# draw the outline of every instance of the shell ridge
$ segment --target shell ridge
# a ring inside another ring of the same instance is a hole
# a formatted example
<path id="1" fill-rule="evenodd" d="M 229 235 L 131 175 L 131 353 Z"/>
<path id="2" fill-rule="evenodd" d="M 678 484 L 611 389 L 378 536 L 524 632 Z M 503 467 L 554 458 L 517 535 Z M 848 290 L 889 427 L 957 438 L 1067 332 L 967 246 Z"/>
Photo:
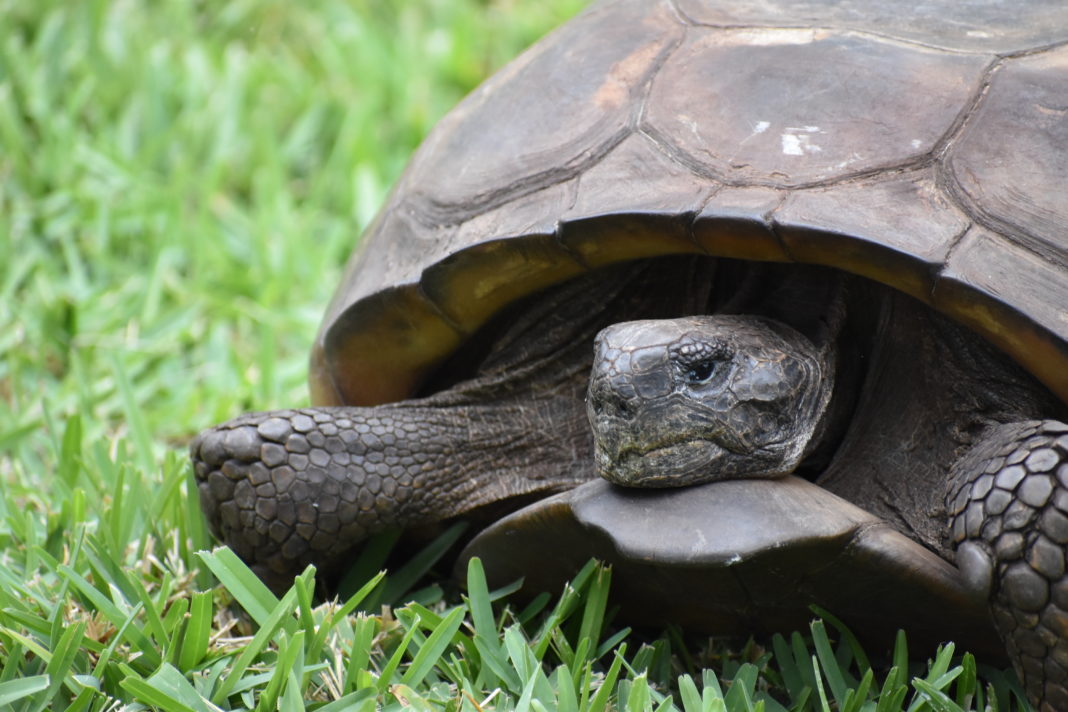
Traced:
<path id="1" fill-rule="evenodd" d="M 725 185 L 731 185 L 737 187 L 748 187 L 751 183 L 738 181 L 732 181 L 723 173 L 694 159 L 685 151 L 673 145 L 665 133 L 651 124 L 646 122 L 644 116 L 638 127 L 638 132 L 652 142 L 664 155 L 696 176 Z M 769 187 L 780 187 L 778 186 L 765 186 Z"/>
<path id="2" fill-rule="evenodd" d="M 726 184 L 717 177 L 708 175 L 694 166 L 693 164 L 682 159 L 677 152 L 673 151 L 670 143 L 659 139 L 655 132 L 651 133 L 646 126 L 640 120 L 635 131 L 636 135 L 647 141 L 661 154 L 667 159 L 686 170 L 696 177 L 714 181 L 721 186 Z"/>
<path id="3" fill-rule="evenodd" d="M 413 285 L 418 295 L 424 298 L 436 316 L 440 318 L 443 322 L 462 336 L 467 337 L 471 336 L 471 331 L 455 321 L 451 318 L 443 307 L 435 300 L 431 296 L 424 287 L 423 280 L 423 276 L 426 272 L 426 269 L 420 275 L 419 281 Z"/>
<path id="4" fill-rule="evenodd" d="M 580 265 L 587 272 L 594 270 L 594 266 L 587 261 L 580 251 L 571 246 L 565 239 L 563 224 L 563 220 L 557 219 L 555 223 L 553 238 L 554 243 Z M 567 211 L 561 214 L 569 213 L 574 207 L 577 202 L 582 186 L 582 180 L 583 176 L 580 174 L 573 179 L 575 185 L 570 204 Z"/>
<path id="5" fill-rule="evenodd" d="M 1068 254 L 1050 247 L 1047 241 L 1025 226 L 1000 216 L 992 214 L 981 206 L 960 182 L 955 170 L 950 166 L 946 166 L 946 186 L 951 200 L 977 225 L 1023 249 L 1043 262 L 1052 263 L 1063 270 L 1068 270 Z"/>
<path id="6" fill-rule="evenodd" d="M 845 24 L 770 24 L 766 25 L 750 23 L 711 23 L 694 20 L 680 10 L 688 25 L 693 27 L 729 33 L 781 32 L 800 31 L 818 34 L 822 33 L 861 38 L 883 43 L 913 48 L 918 48 L 941 53 L 963 55 L 991 55 L 989 50 L 961 48 L 935 44 L 906 37 Z M 1044 47 L 1040 50 L 1029 48 L 1003 53 L 1003 56 L 1014 56 L 1018 54 L 1028 54 L 1062 46 L 1065 42 L 1056 42 Z"/>
<path id="7" fill-rule="evenodd" d="M 648 75 L 643 82 L 628 125 L 632 132 L 642 133 L 641 129 L 648 100 L 655 82 L 664 66 L 669 62 L 674 54 L 682 47 L 691 28 L 683 24 L 683 30 L 673 42 L 669 42 L 653 61 L 648 71 Z"/>
<path id="8" fill-rule="evenodd" d="M 967 116 L 963 120 L 956 134 L 946 142 L 940 173 L 944 174 L 945 187 L 952 200 L 973 220 L 983 227 L 1001 236 L 1013 235 L 1012 242 L 1044 261 L 1051 262 L 1068 271 L 1068 252 L 1049 247 L 1049 238 L 1044 238 L 1025 225 L 1006 216 L 995 214 L 985 207 L 979 197 L 972 194 L 961 179 L 960 174 L 968 169 L 957 166 L 959 155 L 953 152 L 956 143 L 966 135 L 976 120 L 998 74 L 1020 56 L 1032 57 L 1039 53 L 997 59 L 993 62 L 982 88 Z M 1063 42 L 1058 47 L 1067 46 L 1068 42 Z M 977 184 L 982 181 L 972 180 Z"/>
<path id="9" fill-rule="evenodd" d="M 979 84 L 945 132 L 935 143 L 930 154 L 943 161 L 948 154 L 954 142 L 963 135 L 978 113 L 990 91 L 992 83 L 996 75 L 1005 65 L 1007 60 L 996 56 L 987 66 L 981 74 Z"/>
<path id="10" fill-rule="evenodd" d="M 1010 60 L 1035 56 L 1054 51 L 1068 46 L 1068 40 L 1063 40 L 1017 50 L 998 53 L 999 57 Z"/>
<path id="11" fill-rule="evenodd" d="M 790 196 L 790 192 L 784 190 L 780 192 L 777 204 L 765 212 L 762 216 L 764 224 L 773 237 L 780 248 L 792 261 L 798 262 L 796 257 L 789 248 L 779 229 L 780 224 L 775 215 L 781 210 Z"/>
<path id="12" fill-rule="evenodd" d="M 590 150 L 579 152 L 577 156 L 561 166 L 535 173 L 521 178 L 501 189 L 489 190 L 465 200 L 463 204 L 441 201 L 422 193 L 411 196 L 411 205 L 415 211 L 414 220 L 424 227 L 457 226 L 480 215 L 557 184 L 571 180 L 597 163 L 631 134 L 629 123 L 615 132 L 601 143 Z M 549 153 L 560 151 L 558 147 Z"/>
<path id="13" fill-rule="evenodd" d="M 925 299 L 926 303 L 933 307 L 936 303 L 935 296 L 939 283 L 946 271 L 953 258 L 956 251 L 963 242 L 966 235 L 976 227 L 974 221 L 970 220 L 962 227 L 962 229 L 950 239 L 950 245 L 946 253 L 942 263 L 930 276 L 930 289 Z M 966 210 L 964 214 L 970 217 Z M 956 203 L 951 200 L 951 203 Z"/>
<path id="14" fill-rule="evenodd" d="M 668 0 L 668 5 L 684 25 L 697 26 L 700 24 L 697 22 L 682 9 L 677 0 Z"/>
<path id="15" fill-rule="evenodd" d="M 703 246 L 697 236 L 696 229 L 697 222 L 700 216 L 705 210 L 714 197 L 724 189 L 725 185 L 718 183 L 713 183 L 710 191 L 692 213 L 687 222 L 686 227 L 686 231 L 687 239 L 700 247 L 705 254 L 710 254 L 705 246 Z"/>

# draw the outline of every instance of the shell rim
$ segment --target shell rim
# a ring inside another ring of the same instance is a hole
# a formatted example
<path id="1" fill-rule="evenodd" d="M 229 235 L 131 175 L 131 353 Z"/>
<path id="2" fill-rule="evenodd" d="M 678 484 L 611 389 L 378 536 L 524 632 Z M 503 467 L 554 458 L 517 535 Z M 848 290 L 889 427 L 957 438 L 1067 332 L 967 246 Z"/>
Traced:
<path id="1" fill-rule="evenodd" d="M 978 284 L 967 275 L 954 273 L 953 267 L 867 236 L 731 216 L 651 214 L 647 212 L 617 212 L 558 223 L 555 235 L 531 234 L 491 239 L 471 245 L 424 269 L 418 282 L 397 284 L 352 302 L 323 323 L 312 350 L 309 379 L 313 405 L 377 405 L 411 397 L 428 374 L 492 316 L 517 299 L 597 267 L 635 259 L 680 254 L 821 265 L 857 274 L 910 295 L 989 340 L 1030 372 L 1064 402 L 1068 404 L 1068 339 L 1023 308 L 1020 295 L 1000 284 Z M 505 300 L 471 311 L 465 308 L 472 297 L 454 286 L 467 280 L 472 263 L 484 273 L 508 273 L 509 264 L 528 247 L 543 249 L 547 240 L 578 264 L 578 269 L 560 269 L 558 265 L 529 264 L 523 279 L 511 280 Z M 1022 247 L 973 223 L 951 247 L 951 256 L 966 241 L 994 240 L 996 249 L 1023 252 Z M 790 251 L 791 244 L 827 243 L 798 259 Z M 623 230 L 631 231 L 622 247 L 610 241 Z M 1043 257 L 1027 254 L 1032 261 Z M 680 216 L 686 228 L 680 231 Z"/>

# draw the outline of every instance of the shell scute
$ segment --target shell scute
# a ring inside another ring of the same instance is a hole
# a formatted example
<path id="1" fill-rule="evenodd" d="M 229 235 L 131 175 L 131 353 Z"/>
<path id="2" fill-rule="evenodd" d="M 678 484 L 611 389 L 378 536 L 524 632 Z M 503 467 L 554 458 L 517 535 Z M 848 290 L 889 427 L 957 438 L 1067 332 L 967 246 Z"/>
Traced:
<path id="1" fill-rule="evenodd" d="M 929 300 L 935 276 L 941 268 L 952 244 L 970 224 L 966 215 L 943 196 L 937 187 L 933 170 L 927 169 L 881 179 L 792 192 L 774 217 L 788 251 L 798 261 L 832 266 L 882 282 L 925 301 Z"/>
<path id="2" fill-rule="evenodd" d="M 749 187 L 726 186 L 711 196 L 695 219 L 693 227 L 694 238 L 709 255 L 764 261 L 788 262 L 793 260 L 771 227 L 770 216 L 782 203 L 786 195 L 784 191 L 759 186 Z"/>
<path id="3" fill-rule="evenodd" d="M 408 181 L 413 185 L 422 210 L 435 220 L 457 221 L 576 174 L 594 162 L 627 134 L 632 124 L 632 114 L 641 97 L 647 78 L 655 71 L 663 54 L 680 39 L 683 29 L 666 5 L 628 0 L 612 6 L 597 6 L 557 30 L 469 95 L 430 134 L 408 168 Z"/>
<path id="4" fill-rule="evenodd" d="M 812 33 L 802 42 L 794 35 L 757 43 L 729 32 L 698 28 L 672 56 L 654 80 L 642 126 L 695 169 L 733 184 L 758 184 L 787 187 L 840 180 L 845 177 L 909 164 L 928 154 L 953 125 L 977 88 L 989 58 L 976 55 L 960 55 L 894 44 L 848 34 Z"/>
<path id="5" fill-rule="evenodd" d="M 1063 40 L 1063 27 L 1068 26 L 1068 7 L 1060 0 L 1040 0 L 994 3 L 981 0 L 959 0 L 955 2 L 930 2 L 926 0 L 901 0 L 891 3 L 862 0 L 841 0 L 833 3 L 816 0 L 770 0 L 726 2 L 710 2 L 706 0 L 676 0 L 680 11 L 691 22 L 715 26 L 796 27 L 829 27 L 866 32 L 930 46 L 960 51 L 1008 53 L 1047 45 Z"/>
<path id="6" fill-rule="evenodd" d="M 1068 266 L 1068 162 L 1065 151 L 1068 146 L 1068 46 L 1038 55 L 1010 60 L 992 77 L 989 90 L 959 138 L 950 148 L 948 163 L 952 175 L 970 206 L 985 222 L 1046 257 Z"/>
<path id="7" fill-rule="evenodd" d="M 1055 393 L 1068 401 L 1068 312 L 1064 309 L 1068 301 L 1068 278 L 1063 267 L 1025 248 L 1004 236 L 976 227 L 965 234 L 951 252 L 944 270 L 940 273 L 932 295 L 932 306 L 985 336 L 1031 371 Z"/>

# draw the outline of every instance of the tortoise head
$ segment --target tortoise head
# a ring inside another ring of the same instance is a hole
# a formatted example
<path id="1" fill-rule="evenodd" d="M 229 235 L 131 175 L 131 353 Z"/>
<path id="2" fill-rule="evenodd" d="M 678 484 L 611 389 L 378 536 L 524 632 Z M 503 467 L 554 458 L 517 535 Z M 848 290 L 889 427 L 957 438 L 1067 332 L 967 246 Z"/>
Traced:
<path id="1" fill-rule="evenodd" d="M 680 486 L 711 480 L 750 477 L 776 477 L 792 472 L 809 450 L 830 398 L 834 376 L 822 366 L 821 354 L 811 341 L 787 325 L 763 317 L 719 315 L 627 322 L 604 329 L 596 338 L 594 362 L 586 404 L 594 436 L 596 462 L 602 477 L 621 485 L 653 487 Z"/>

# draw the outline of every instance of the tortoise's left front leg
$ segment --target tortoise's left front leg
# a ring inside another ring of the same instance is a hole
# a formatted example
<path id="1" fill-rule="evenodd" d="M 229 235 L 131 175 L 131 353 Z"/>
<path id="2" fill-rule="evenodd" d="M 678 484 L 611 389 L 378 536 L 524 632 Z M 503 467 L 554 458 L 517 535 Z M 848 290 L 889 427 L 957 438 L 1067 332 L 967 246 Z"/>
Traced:
<path id="1" fill-rule="evenodd" d="M 995 623 L 1033 706 L 1042 712 L 1068 711 L 1068 575 L 1066 571 L 1066 548 L 1068 544 L 1068 425 L 1055 420 L 1021 422 L 997 426 L 957 464 L 946 501 L 951 521 L 951 535 L 958 566 L 976 594 L 988 598 Z"/>

